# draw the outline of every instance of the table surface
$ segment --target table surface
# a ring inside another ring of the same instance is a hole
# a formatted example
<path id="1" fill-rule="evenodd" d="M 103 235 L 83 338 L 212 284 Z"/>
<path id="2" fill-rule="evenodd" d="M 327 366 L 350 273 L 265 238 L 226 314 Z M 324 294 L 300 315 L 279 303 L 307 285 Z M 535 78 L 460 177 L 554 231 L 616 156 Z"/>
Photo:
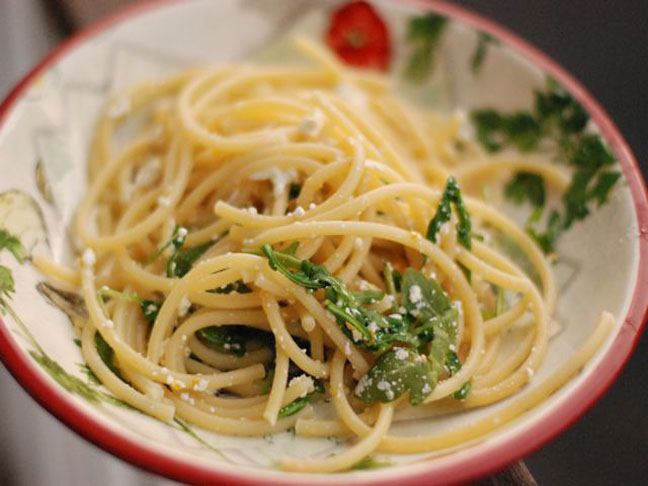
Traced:
<path id="1" fill-rule="evenodd" d="M 644 93 L 648 86 L 648 0 L 625 0 L 621 2 L 587 0 L 536 0 L 532 2 L 461 0 L 456 2 L 484 14 L 521 35 L 547 53 L 583 82 L 609 113 L 627 139 L 645 175 L 648 171 L 648 96 Z M 644 458 L 648 445 L 648 386 L 648 339 L 644 336 L 621 376 L 601 401 L 585 414 L 581 420 L 557 439 L 526 459 L 526 463 L 540 485 L 572 485 L 645 484 L 648 473 L 648 462 Z M 45 412 L 28 397 L 3 368 L 0 372 L 0 402 L 4 411 L 0 416 L 0 428 L 4 440 L 0 441 L 0 485 L 52 485 L 67 484 L 166 486 L 174 483 L 151 475 L 111 457 L 77 437 Z M 74 25 L 68 21 L 61 22 L 61 12 L 51 8 L 52 3 L 36 0 L 0 0 L 0 98 L 41 57 L 62 39 Z M 101 2 L 103 12 L 108 4 L 117 2 Z"/>

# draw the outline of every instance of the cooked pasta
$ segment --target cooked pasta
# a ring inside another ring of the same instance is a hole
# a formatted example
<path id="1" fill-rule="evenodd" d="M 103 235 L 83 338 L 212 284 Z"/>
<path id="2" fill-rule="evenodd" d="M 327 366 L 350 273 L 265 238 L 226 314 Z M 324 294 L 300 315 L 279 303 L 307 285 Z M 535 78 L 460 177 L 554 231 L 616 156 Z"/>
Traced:
<path id="1" fill-rule="evenodd" d="M 412 437 L 389 435 L 392 422 L 492 404 L 519 393 L 542 364 L 549 341 L 549 325 L 556 303 L 556 283 L 546 257 L 531 238 L 499 210 L 466 191 L 478 181 L 523 168 L 563 190 L 568 180 L 563 172 L 533 157 L 489 155 L 461 131 L 461 115 L 445 116 L 407 103 L 396 94 L 386 77 L 345 68 L 320 47 L 299 39 L 296 46 L 314 62 L 302 66 L 228 65 L 190 71 L 111 97 L 98 123 L 88 164 L 89 188 L 79 208 L 74 233 L 83 251 L 74 270 L 36 257 L 39 268 L 66 289 L 80 289 L 90 317 L 80 328 L 83 357 L 108 390 L 132 406 L 165 422 L 177 416 L 221 435 L 258 436 L 294 429 L 296 434 L 311 437 L 338 436 L 351 441 L 347 451 L 325 459 L 285 459 L 280 466 L 293 471 L 330 472 L 347 469 L 375 450 L 406 454 L 438 450 L 477 438 L 531 408 L 559 387 L 590 358 L 612 328 L 613 318 L 605 313 L 596 332 L 559 372 L 486 419 L 452 431 Z M 491 241 L 494 234 L 504 235 L 518 247 L 537 279 Z M 115 357 L 108 363 L 98 351 L 98 343 L 111 347 Z M 519 340 L 514 348 L 502 345 L 514 334 Z M 335 419 L 321 417 L 322 408 L 333 410 Z"/>

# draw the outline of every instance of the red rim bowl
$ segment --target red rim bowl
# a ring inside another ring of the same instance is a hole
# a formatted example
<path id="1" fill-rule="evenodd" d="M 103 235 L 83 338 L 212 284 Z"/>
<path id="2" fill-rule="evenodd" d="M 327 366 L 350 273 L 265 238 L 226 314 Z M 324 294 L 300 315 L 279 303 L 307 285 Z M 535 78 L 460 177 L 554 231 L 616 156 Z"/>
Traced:
<path id="1" fill-rule="evenodd" d="M 570 393 L 570 400 L 526 429 L 488 448 L 471 446 L 451 454 L 452 460 L 436 459 L 432 468 L 429 461 L 354 477 L 353 482 L 358 485 L 389 486 L 397 479 L 402 486 L 414 486 L 422 484 L 458 484 L 494 472 L 526 456 L 557 436 L 585 413 L 611 385 L 629 358 L 640 337 L 648 312 L 648 234 L 639 234 L 639 262 L 635 286 L 629 310 L 612 345 L 594 370 Z M 259 485 L 259 476 L 240 472 L 218 471 L 200 466 L 141 445 L 104 424 L 78 407 L 58 385 L 40 373 L 26 353 L 22 352 L 0 319 L 0 359 L 19 384 L 44 408 L 79 435 L 117 457 L 149 471 L 186 483 L 230 485 Z M 437 12 L 495 36 L 558 80 L 585 108 L 613 150 L 625 175 L 633 200 L 639 228 L 648 227 L 648 209 L 647 194 L 641 171 L 622 135 L 602 108 L 579 82 L 549 57 L 516 35 L 488 19 L 457 6 L 439 2 L 420 0 L 406 0 L 410 5 Z M 149 0 L 125 8 L 113 15 L 90 26 L 61 44 L 37 64 L 33 70 L 18 83 L 0 105 L 0 129 L 13 107 L 34 80 L 57 61 L 86 41 L 130 18 L 180 0 Z M 267 485 L 299 484 L 304 479 L 273 476 L 271 472 L 262 482 Z M 307 480 L 312 486 L 331 484 L 324 476 L 312 476 Z"/>

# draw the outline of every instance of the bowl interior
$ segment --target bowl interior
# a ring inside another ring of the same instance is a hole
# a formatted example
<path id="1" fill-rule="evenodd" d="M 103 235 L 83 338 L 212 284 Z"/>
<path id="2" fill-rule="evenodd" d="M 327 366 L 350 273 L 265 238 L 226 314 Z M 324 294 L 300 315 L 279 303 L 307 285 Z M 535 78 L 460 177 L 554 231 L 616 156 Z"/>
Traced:
<path id="1" fill-rule="evenodd" d="M 32 82 L 12 106 L 0 129 L 0 226 L 19 236 L 31 255 L 41 251 L 66 264 L 72 259 L 72 244 L 66 231 L 84 189 L 86 156 L 96 116 L 107 94 L 188 66 L 247 58 L 267 62 L 291 59 L 287 39 L 295 32 L 322 39 L 335 2 L 225 0 L 170 3 L 127 17 L 78 43 L 49 65 Z M 39 284 L 44 278 L 28 263 L 20 265 L 6 252 L 2 252 L 0 263 L 11 269 L 17 290 L 3 319 L 11 339 L 23 355 L 33 354 L 28 365 L 46 380 L 61 382 L 61 375 L 77 377 L 90 391 L 83 393 L 57 388 L 81 413 L 97 420 L 130 442 L 206 470 L 244 472 L 250 477 L 288 479 L 277 472 L 270 473 L 274 462 L 287 454 L 302 456 L 326 456 L 345 447 L 333 440 L 300 438 L 288 433 L 256 439 L 221 436 L 199 429 L 166 424 L 98 398 L 100 387 L 88 385 L 74 331 L 65 312 L 51 302 L 57 298 Z M 560 288 L 556 319 L 560 329 L 551 340 L 548 355 L 533 381 L 520 393 L 528 393 L 569 358 L 570 354 L 590 335 L 602 310 L 610 311 L 618 320 L 617 334 L 629 309 L 637 279 L 640 243 L 635 204 L 625 179 L 605 204 L 563 236 L 559 245 L 560 260 L 554 267 Z M 474 58 L 483 38 L 475 28 L 453 19 L 448 23 L 436 47 L 436 65 L 425 84 L 412 85 L 401 77 L 408 54 L 404 41 L 408 19 L 421 14 L 421 8 L 407 3 L 375 2 L 378 11 L 388 25 L 394 47 L 391 74 L 405 96 L 441 110 L 491 108 L 508 111 L 532 107 L 534 90 L 544 88 L 547 74 L 522 53 L 500 42 L 488 42 L 477 71 Z M 477 448 L 487 449 L 510 440 L 546 418 L 570 407 L 569 397 L 592 373 L 611 345 L 613 338 L 583 372 L 543 403 L 513 423 L 478 441 Z M 445 430 L 473 421 L 507 402 L 438 419 L 431 418 L 402 422 L 394 426 L 394 433 L 403 435 Z M 377 455 L 377 459 L 395 464 L 418 462 L 434 454 L 393 456 Z M 425 464 L 428 468 L 441 467 L 448 461 L 460 461 L 462 456 L 444 451 L 443 457 Z M 498 200 L 514 219 L 523 222 L 527 214 Z M 383 479 L 402 470 L 396 468 L 381 472 Z M 352 473 L 360 478 L 373 474 L 361 471 Z M 330 481 L 348 481 L 348 475 Z"/>

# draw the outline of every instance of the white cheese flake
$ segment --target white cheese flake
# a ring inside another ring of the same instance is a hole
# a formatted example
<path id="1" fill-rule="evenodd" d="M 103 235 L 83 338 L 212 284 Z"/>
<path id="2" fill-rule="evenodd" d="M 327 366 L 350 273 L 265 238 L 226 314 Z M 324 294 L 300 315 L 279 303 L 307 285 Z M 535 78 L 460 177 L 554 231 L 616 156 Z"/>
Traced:
<path id="1" fill-rule="evenodd" d="M 409 357 L 409 353 L 408 352 L 405 348 L 399 347 L 400 348 L 395 348 L 395 357 L 400 360 L 405 360 Z"/>
<path id="2" fill-rule="evenodd" d="M 82 256 L 82 261 L 84 265 L 89 266 L 93 266 L 96 262 L 96 256 L 94 252 L 91 248 L 86 248 L 83 253 Z"/>
<path id="3" fill-rule="evenodd" d="M 184 295 L 180 302 L 178 308 L 178 317 L 182 317 L 181 318 L 186 316 L 191 306 L 191 301 L 185 296 Z"/>
<path id="4" fill-rule="evenodd" d="M 324 115 L 321 110 L 315 109 L 310 115 L 303 117 L 298 127 L 299 133 L 307 137 L 313 138 L 319 135 L 324 125 Z"/>
<path id="5" fill-rule="evenodd" d="M 422 297 L 423 299 L 421 288 L 417 285 L 412 285 L 409 289 L 408 295 L 409 301 L 415 304 L 421 301 Z"/>
<path id="6" fill-rule="evenodd" d="M 289 184 L 293 181 L 297 179 L 297 172 L 293 169 L 282 170 L 275 167 L 253 173 L 249 178 L 251 180 L 270 180 L 273 186 L 273 195 L 277 197 L 281 196 Z"/>

